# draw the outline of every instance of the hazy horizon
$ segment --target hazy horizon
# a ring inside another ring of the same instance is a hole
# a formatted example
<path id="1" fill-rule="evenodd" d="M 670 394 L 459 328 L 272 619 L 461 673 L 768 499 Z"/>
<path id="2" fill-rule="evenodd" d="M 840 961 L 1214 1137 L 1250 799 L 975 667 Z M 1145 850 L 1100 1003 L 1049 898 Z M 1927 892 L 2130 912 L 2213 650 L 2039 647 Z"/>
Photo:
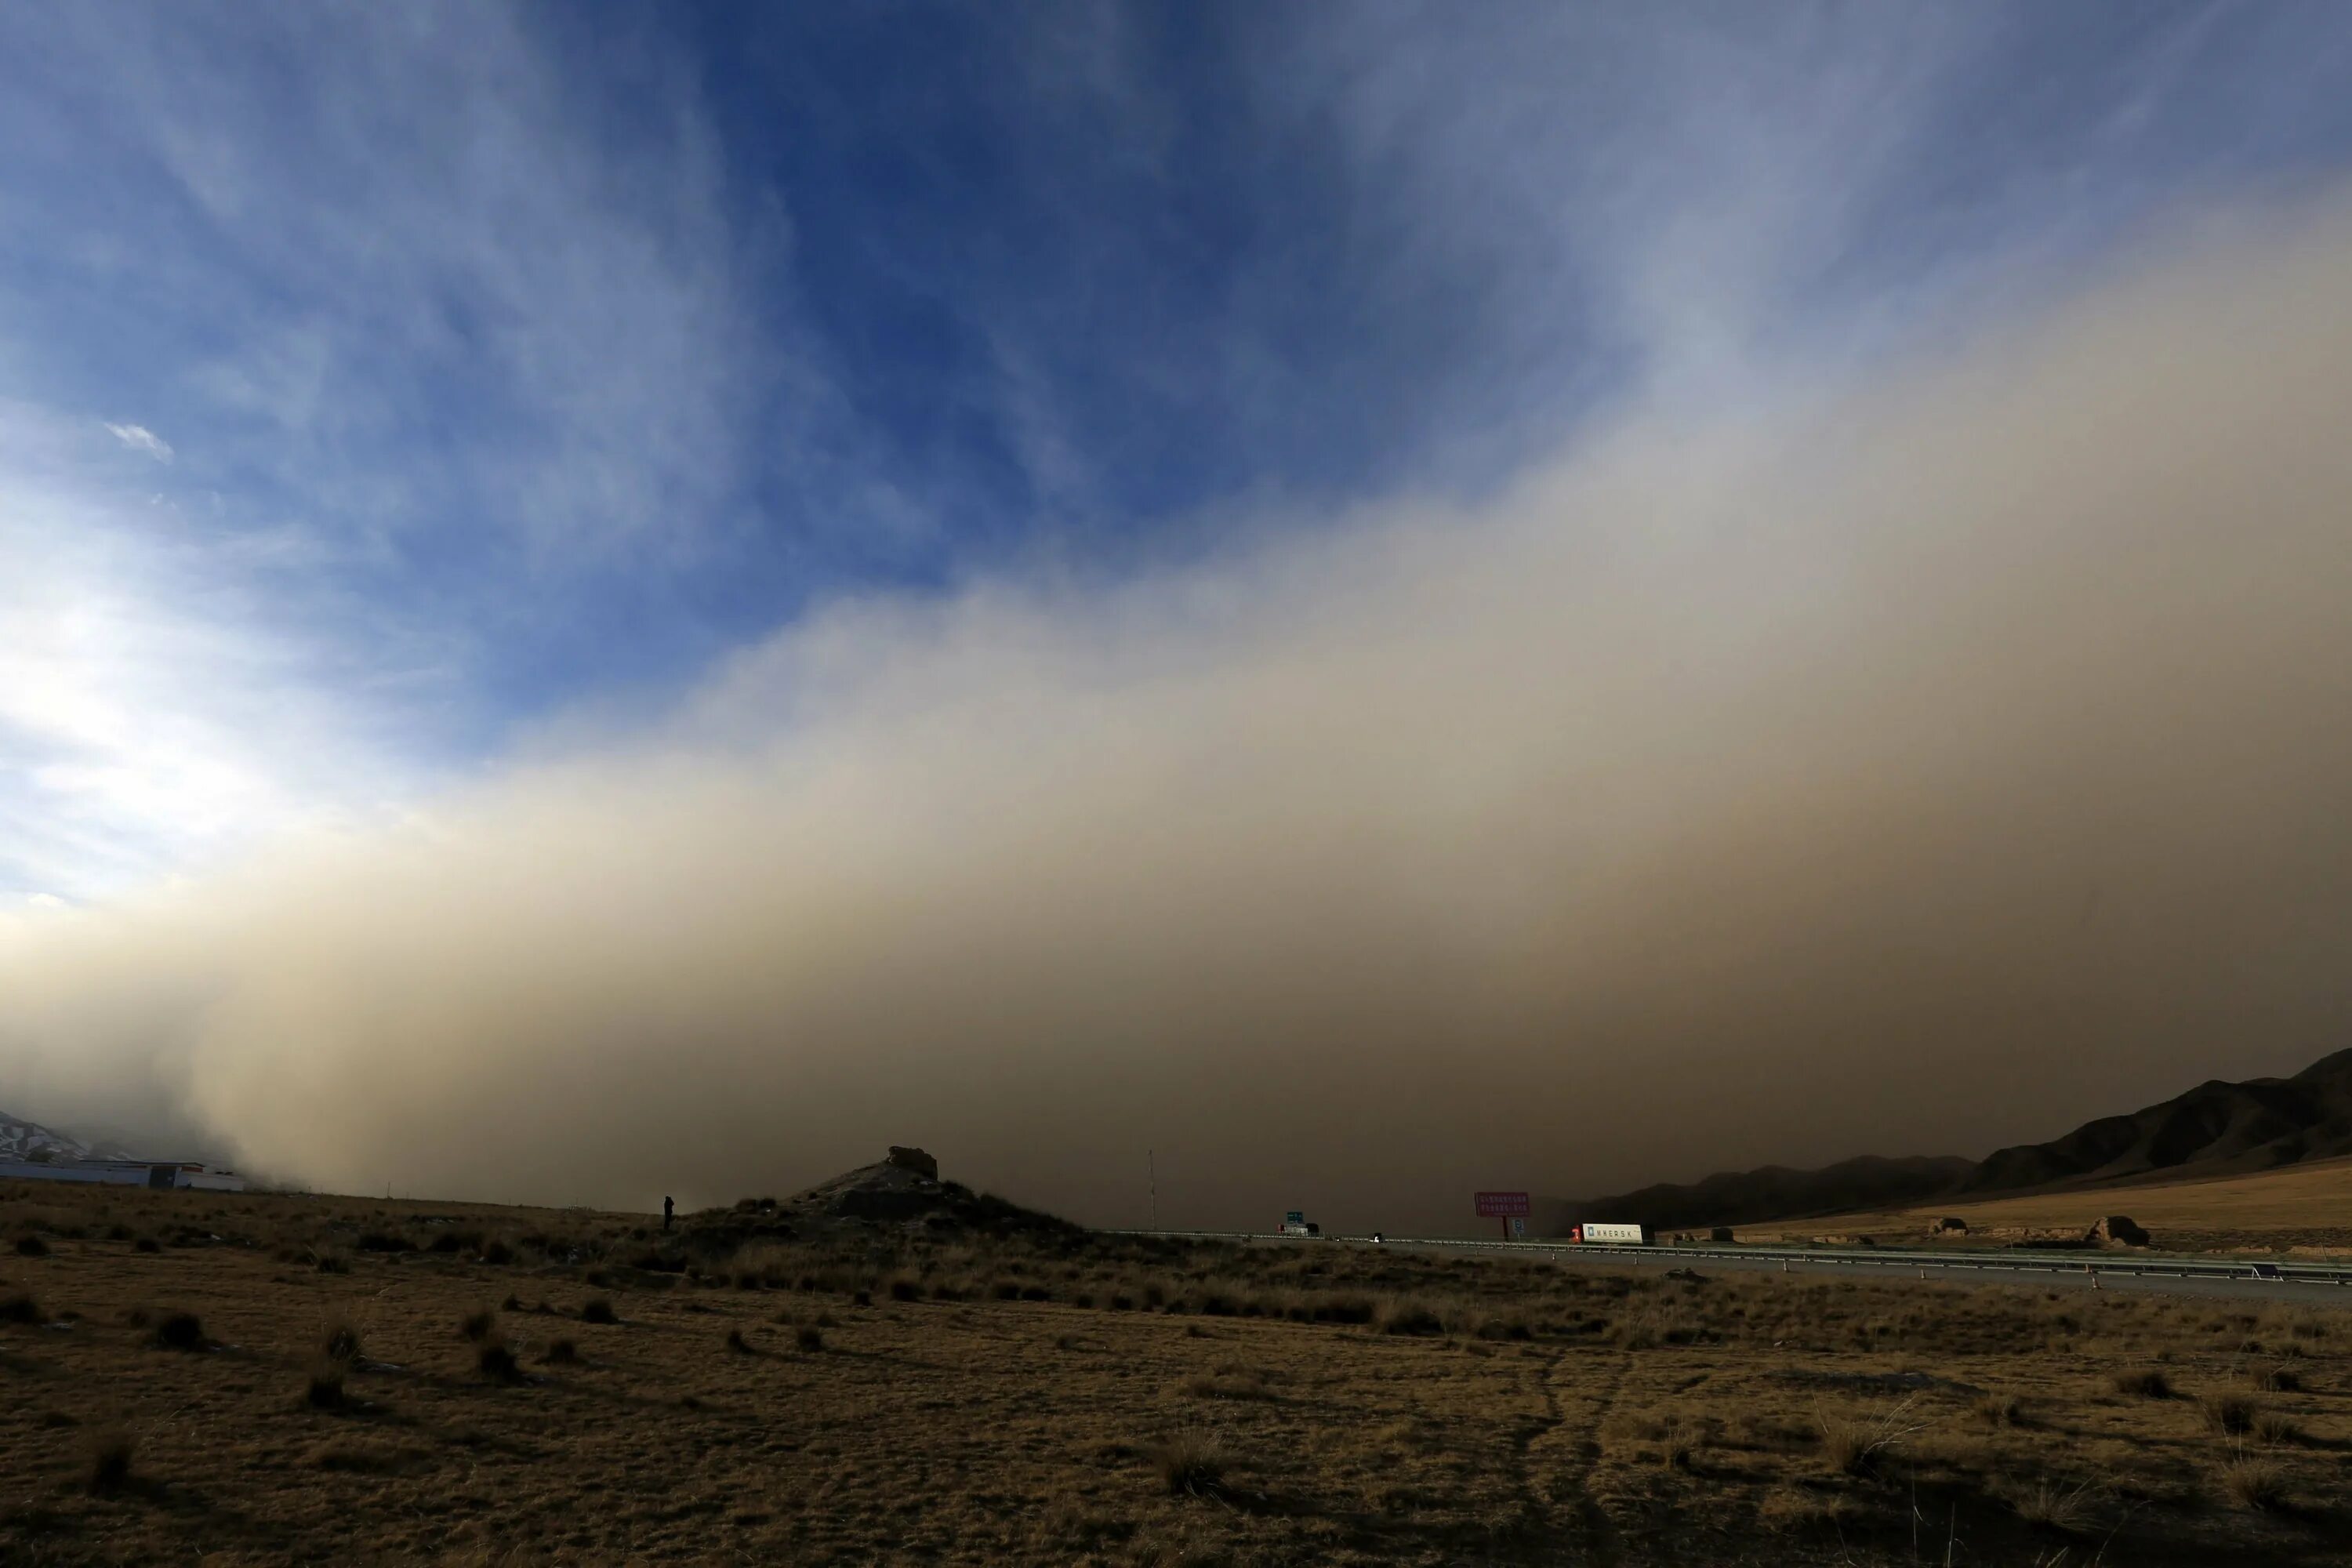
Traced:
<path id="1" fill-rule="evenodd" d="M 1313 292 L 1249 290 L 1309 239 L 1254 205 L 1231 257 L 1106 260 L 1102 289 L 1223 301 L 1208 366 L 1183 310 L 1104 339 L 1023 289 L 938 309 L 996 355 L 985 412 L 1021 481 L 959 445 L 978 395 L 914 347 L 957 335 L 903 302 L 860 316 L 820 289 L 824 226 L 767 212 L 719 68 L 635 84 L 677 114 L 616 153 L 585 126 L 557 47 L 503 21 L 474 110 L 534 151 L 532 198 L 597 226 L 515 233 L 502 167 L 456 160 L 446 247 L 415 261 L 414 318 L 354 306 L 317 345 L 181 367 L 170 395 L 214 399 L 173 426 L 141 398 L 0 384 L 0 547 L 30 570 L 0 608 L 0 1109 L 58 1126 L 86 1120 L 178 1129 L 259 1173 L 332 1190 L 642 1208 L 784 1192 L 918 1143 L 952 1177 L 1093 1224 L 1141 1223 L 1150 1150 L 1163 1224 L 1258 1226 L 1297 1206 L 1337 1226 L 1473 1230 L 1475 1188 L 1572 1196 L 1860 1154 L 1982 1154 L 2221 1079 L 2291 1073 L 2352 1042 L 2352 200 L 2329 157 L 2167 163 L 2203 56 L 2178 38 L 2080 155 L 2147 199 L 2074 232 L 2074 195 L 1974 197 L 1998 243 L 1955 217 L 1879 96 L 1986 53 L 1905 33 L 1822 114 L 1803 86 L 1673 42 L 1691 114 L 1727 70 L 1779 139 L 1713 123 L 1692 184 L 1579 188 L 1559 252 L 1495 260 L 1536 177 L 1461 77 L 1434 130 L 1404 103 L 1284 108 L 1417 191 L 1413 279 L 1367 275 L 1381 234 L 1347 232 L 1330 336 L 1303 341 Z M 264 217 L 281 189 L 236 124 L 215 141 L 163 138 L 211 224 Z M 1144 175 L 1198 100 L 1111 88 L 1056 54 L 1037 70 L 1115 98 Z M 1348 92 L 1413 93 L 1312 30 L 1288 40 Z M 33 263 L 0 251 L 0 343 L 37 341 Z M 313 235 L 268 264 L 290 320 L 341 242 Z M 1861 128 L 1906 157 L 1798 191 Z M 1423 162 L 1449 146 L 1493 206 L 1441 206 Z M 307 166 L 286 174 L 305 219 L 363 224 Z M 1229 229 L 1170 198 L 1160 248 Z M 532 260 L 494 297 L 467 268 L 504 246 Z M 496 356 L 497 408 L 454 403 L 477 356 Z M 425 26 L 387 55 L 389 79 L 447 52 Z M 273 442 L 202 465 L 267 404 Z M 1678 135 L 1654 128 L 1627 145 L 1679 170 Z M 84 439 L 138 477 L 90 479 Z M 914 243 L 855 201 L 831 216 Z"/>

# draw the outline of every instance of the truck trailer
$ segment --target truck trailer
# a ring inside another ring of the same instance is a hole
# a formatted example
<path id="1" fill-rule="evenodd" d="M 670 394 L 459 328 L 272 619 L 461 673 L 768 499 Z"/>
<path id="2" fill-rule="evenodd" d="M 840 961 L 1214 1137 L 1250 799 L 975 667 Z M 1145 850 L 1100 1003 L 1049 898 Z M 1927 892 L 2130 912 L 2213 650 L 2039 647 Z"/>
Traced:
<path id="1" fill-rule="evenodd" d="M 1626 1245 L 1650 1245 L 1654 1238 L 1650 1226 L 1639 1224 L 1588 1222 L 1571 1226 L 1570 1240 L 1580 1243 Z"/>

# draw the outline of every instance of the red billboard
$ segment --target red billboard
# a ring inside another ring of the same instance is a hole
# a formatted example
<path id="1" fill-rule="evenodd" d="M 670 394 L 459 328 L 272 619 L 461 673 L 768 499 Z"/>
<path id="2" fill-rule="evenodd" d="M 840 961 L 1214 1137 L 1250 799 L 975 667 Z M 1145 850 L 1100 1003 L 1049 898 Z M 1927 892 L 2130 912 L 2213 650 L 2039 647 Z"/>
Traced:
<path id="1" fill-rule="evenodd" d="M 1531 1214 L 1530 1194 L 1526 1192 L 1479 1192 L 1475 1194 L 1476 1215 L 1481 1216 L 1504 1218 L 1527 1217 Z"/>

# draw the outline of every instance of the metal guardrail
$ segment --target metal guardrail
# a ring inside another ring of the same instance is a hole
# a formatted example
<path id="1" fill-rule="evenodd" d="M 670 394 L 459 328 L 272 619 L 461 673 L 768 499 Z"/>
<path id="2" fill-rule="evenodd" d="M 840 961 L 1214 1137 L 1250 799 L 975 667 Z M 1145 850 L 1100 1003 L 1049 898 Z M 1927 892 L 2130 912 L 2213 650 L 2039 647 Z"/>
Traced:
<path id="1" fill-rule="evenodd" d="M 2027 1248 L 1974 1251 L 1853 1247 L 1828 1248 L 1685 1243 L 1641 1246 L 1543 1239 L 1508 1241 L 1448 1237 L 1383 1237 L 1381 1245 L 1444 1248 L 1525 1256 L 1602 1257 L 1648 1262 L 1699 1258 L 1748 1262 L 1778 1260 L 1806 1264 L 2012 1273 L 2252 1279 L 2256 1260 L 2276 1270 L 2279 1280 L 2312 1284 L 2352 1285 L 2352 1266 L 2149 1253 L 2134 1256 L 2103 1253 L 2094 1257 Z M 1268 1242 L 1311 1247 L 1318 1241 L 1370 1243 L 1370 1237 L 1294 1237 L 1277 1233 L 1153 1230 L 1116 1230 L 1102 1234 L 1175 1239 Z"/>

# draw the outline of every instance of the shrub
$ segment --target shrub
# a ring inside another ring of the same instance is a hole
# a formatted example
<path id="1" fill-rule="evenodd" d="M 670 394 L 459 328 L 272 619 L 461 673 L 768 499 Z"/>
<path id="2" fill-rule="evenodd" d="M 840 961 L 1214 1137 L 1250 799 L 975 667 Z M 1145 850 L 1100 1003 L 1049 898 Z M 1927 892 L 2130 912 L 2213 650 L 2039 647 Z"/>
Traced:
<path id="1" fill-rule="evenodd" d="M 144 1254 L 155 1254 L 161 1252 L 161 1245 L 154 1237 L 142 1236 L 137 1238 L 132 1244 L 134 1252 Z"/>
<path id="2" fill-rule="evenodd" d="M 164 1348 L 193 1352 L 205 1350 L 208 1344 L 200 1319 L 194 1314 L 184 1311 L 166 1313 L 156 1324 L 153 1335 L 155 1343 Z"/>
<path id="3" fill-rule="evenodd" d="M 38 1236 L 28 1234 L 18 1238 L 15 1245 L 15 1251 L 18 1256 L 36 1258 L 48 1256 L 50 1251 L 46 1242 Z"/>
<path id="4" fill-rule="evenodd" d="M 1998 1427 L 2012 1427 L 2026 1425 L 2022 1401 L 2014 1395 L 1985 1394 L 1971 1405 L 1971 1413 L 1984 1424 Z"/>
<path id="5" fill-rule="evenodd" d="M 814 1323 L 801 1325 L 795 1332 L 795 1342 L 798 1349 L 804 1352 L 814 1353 L 821 1352 L 824 1349 L 824 1336 L 821 1329 Z"/>
<path id="6" fill-rule="evenodd" d="M 2287 1500 L 2285 1471 L 2275 1460 L 2238 1451 L 2222 1464 L 2219 1475 L 2224 1494 L 2242 1508 L 2263 1511 L 2284 1509 Z"/>
<path id="7" fill-rule="evenodd" d="M 460 1327 L 463 1337 L 471 1342 L 481 1343 L 489 1338 L 497 1327 L 497 1315 L 492 1310 L 483 1309 L 467 1314 L 461 1321 Z"/>
<path id="8" fill-rule="evenodd" d="M 580 1313 L 582 1321 L 592 1324 L 611 1325 L 620 1321 L 611 1302 L 607 1298 L 592 1298 L 583 1307 Z"/>
<path id="9" fill-rule="evenodd" d="M 2140 1397 L 2161 1399 L 2172 1397 L 2175 1393 L 2167 1374 L 2160 1369 L 2151 1368 L 2116 1373 L 2113 1383 L 2117 1393 Z"/>
<path id="10" fill-rule="evenodd" d="M 507 1312 L 519 1312 L 522 1310 L 522 1305 L 518 1296 L 510 1293 L 500 1302 L 500 1310 Z"/>
<path id="11" fill-rule="evenodd" d="M 913 1280 L 901 1277 L 893 1279 L 888 1284 L 888 1295 L 893 1301 L 910 1302 L 920 1300 L 920 1287 Z"/>
<path id="12" fill-rule="evenodd" d="M 484 1378 L 494 1383 L 511 1384 L 522 1381 L 522 1373 L 516 1356 L 501 1336 L 494 1334 L 479 1342 L 476 1356 L 477 1368 Z"/>
<path id="13" fill-rule="evenodd" d="M 747 1355 L 755 1353 L 753 1348 L 745 1339 L 740 1328 L 730 1328 L 725 1338 L 725 1342 L 728 1349 L 735 1352 Z"/>
<path id="14" fill-rule="evenodd" d="M 2221 1435 L 2234 1436 L 2244 1435 L 2252 1430 L 2257 1409 L 2251 1400 L 2234 1394 L 2206 1398 L 2200 1404 L 2200 1412 L 2207 1428 Z"/>
<path id="15" fill-rule="evenodd" d="M 88 1488 L 93 1494 L 109 1495 L 122 1489 L 131 1480 L 135 1442 L 128 1432 L 119 1427 L 110 1427 L 92 1433 L 89 1444 Z"/>
<path id="16" fill-rule="evenodd" d="M 1192 1427 L 1177 1433 L 1147 1450 L 1149 1458 L 1170 1494 L 1211 1497 L 1220 1494 L 1231 1460 L 1214 1434 Z"/>
<path id="17" fill-rule="evenodd" d="M 27 1292 L 18 1291 L 0 1299 L 0 1323 L 38 1326 L 47 1321 L 47 1315 L 34 1297 Z"/>
<path id="18" fill-rule="evenodd" d="M 551 1343 L 543 1358 L 546 1362 L 555 1364 L 577 1364 L 581 1360 L 574 1342 L 567 1338 L 559 1338 Z"/>

